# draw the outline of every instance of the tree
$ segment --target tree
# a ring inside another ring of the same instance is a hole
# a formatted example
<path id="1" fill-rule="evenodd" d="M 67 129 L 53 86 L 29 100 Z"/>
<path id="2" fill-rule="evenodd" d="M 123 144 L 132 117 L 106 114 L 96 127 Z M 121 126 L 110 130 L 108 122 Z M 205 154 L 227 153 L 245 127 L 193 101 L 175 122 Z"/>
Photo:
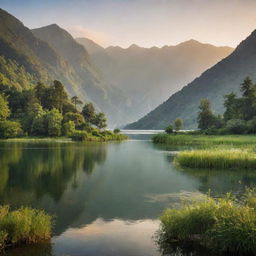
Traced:
<path id="1" fill-rule="evenodd" d="M 63 118 L 63 120 L 64 122 L 73 121 L 76 127 L 77 128 L 83 124 L 84 122 L 85 124 L 85 120 L 83 116 L 84 115 L 82 115 L 78 113 L 69 112 L 65 114 Z"/>
<path id="2" fill-rule="evenodd" d="M 10 114 L 10 110 L 9 108 L 7 99 L 5 98 L 6 97 L 0 94 L 0 121 L 6 120 L 9 116 Z"/>
<path id="3" fill-rule="evenodd" d="M 72 121 L 67 121 L 69 122 L 65 122 L 63 125 L 62 130 L 62 134 L 65 136 L 72 136 L 74 134 L 75 130 L 75 123 Z"/>
<path id="4" fill-rule="evenodd" d="M 0 138 L 14 138 L 22 135 L 22 131 L 20 123 L 18 122 L 10 121 L 6 120 L 4 121 L 0 121 Z"/>
<path id="5" fill-rule="evenodd" d="M 113 132 L 116 134 L 119 134 L 120 133 L 120 129 L 119 128 L 115 128 Z"/>
<path id="6" fill-rule="evenodd" d="M 84 117 L 85 121 L 90 124 L 94 124 L 95 119 L 96 115 L 95 109 L 92 103 L 87 103 L 89 104 L 85 104 L 83 108 L 81 113 Z"/>
<path id="7" fill-rule="evenodd" d="M 237 98 L 236 94 L 232 92 L 233 93 L 228 94 L 224 96 L 224 103 L 225 111 L 223 116 L 225 121 L 226 121 L 237 118 L 241 117 L 242 113 L 241 112 L 241 103 L 240 99 Z"/>
<path id="8" fill-rule="evenodd" d="M 95 116 L 94 122 L 93 122 L 95 126 L 96 126 L 100 129 L 106 128 L 107 126 L 107 120 L 104 113 L 101 112 L 99 113 Z"/>
<path id="9" fill-rule="evenodd" d="M 75 105 L 75 109 L 77 110 L 77 105 L 82 105 L 83 103 L 79 98 L 78 96 L 74 96 L 71 98 L 71 102 Z"/>
<path id="10" fill-rule="evenodd" d="M 183 125 L 183 120 L 180 118 L 178 118 L 174 121 L 175 131 L 178 131 L 182 129 Z"/>
<path id="11" fill-rule="evenodd" d="M 197 121 L 198 119 L 198 128 L 202 130 L 205 130 L 214 126 L 214 122 L 215 118 L 214 114 L 212 112 L 210 103 L 208 99 L 202 99 L 199 106 L 199 111 Z"/>
<path id="12" fill-rule="evenodd" d="M 241 91 L 244 97 L 247 97 L 252 95 L 254 87 L 254 85 L 250 77 L 246 77 L 241 85 Z"/>
<path id="13" fill-rule="evenodd" d="M 170 125 L 166 127 L 165 131 L 168 135 L 169 134 L 173 133 L 173 127 L 174 126 Z"/>
<path id="14" fill-rule="evenodd" d="M 60 110 L 53 108 L 55 109 L 50 110 L 46 115 L 47 127 L 47 131 L 49 136 L 59 136 L 61 135 L 61 131 L 62 125 L 61 127 L 63 116 L 62 118 L 62 114 L 58 111 Z"/>

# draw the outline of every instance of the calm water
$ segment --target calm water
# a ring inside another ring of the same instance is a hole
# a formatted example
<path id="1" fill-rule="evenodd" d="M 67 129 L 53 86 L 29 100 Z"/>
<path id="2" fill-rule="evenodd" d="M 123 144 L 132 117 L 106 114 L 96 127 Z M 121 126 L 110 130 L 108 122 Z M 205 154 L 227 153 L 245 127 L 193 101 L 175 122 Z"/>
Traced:
<path id="1" fill-rule="evenodd" d="M 157 256 L 161 254 L 155 242 L 154 236 L 159 226 L 158 218 L 166 207 L 177 207 L 182 200 L 207 193 L 210 188 L 212 193 L 218 195 L 232 190 L 237 193 L 243 190 L 246 185 L 256 184 L 256 176 L 254 172 L 233 171 L 223 173 L 222 171 L 195 171 L 177 170 L 173 164 L 173 151 L 177 151 L 177 148 L 156 147 L 150 141 L 133 140 L 120 143 L 87 144 L 66 142 L 42 142 L 38 143 L 16 142 L 0 142 L 0 204 L 9 204 L 14 208 L 23 205 L 44 209 L 49 213 L 56 215 L 56 222 L 53 239 L 51 244 L 8 250 L 5 255 L 10 256 L 131 256 Z M 206 255 L 195 252 L 182 253 L 178 251 L 165 255 Z"/>

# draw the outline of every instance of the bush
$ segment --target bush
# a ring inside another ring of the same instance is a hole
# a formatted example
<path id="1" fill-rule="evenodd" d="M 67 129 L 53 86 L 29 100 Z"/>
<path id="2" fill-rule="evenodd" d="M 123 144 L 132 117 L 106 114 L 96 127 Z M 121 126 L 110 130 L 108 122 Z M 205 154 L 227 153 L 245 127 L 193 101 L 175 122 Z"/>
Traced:
<path id="1" fill-rule="evenodd" d="M 72 140 L 77 141 L 85 141 L 89 138 L 89 134 L 85 131 L 79 131 L 77 130 L 70 136 Z"/>
<path id="2" fill-rule="evenodd" d="M 22 135 L 23 131 L 22 132 L 21 126 L 19 122 L 9 121 L 5 120 L 7 121 L 0 121 L 0 138 L 14 138 Z"/>
<path id="3" fill-rule="evenodd" d="M 166 127 L 165 132 L 168 134 L 172 134 L 173 132 L 173 126 L 172 125 L 168 125 L 170 126 Z"/>
<path id="4" fill-rule="evenodd" d="M 182 242 L 187 241 L 193 241 L 202 244 L 210 249 L 214 249 L 222 253 L 228 253 L 231 255 L 255 255 L 256 245 L 256 213 L 255 208 L 249 206 L 246 201 L 239 204 L 229 193 L 225 198 L 216 200 L 210 197 L 208 197 L 203 201 L 185 205 L 180 209 L 169 209 L 165 211 L 161 218 L 161 228 L 160 239 L 171 242 L 176 241 Z M 254 193 L 254 199 L 256 198 Z"/>
<path id="5" fill-rule="evenodd" d="M 115 128 L 113 132 L 116 134 L 120 133 L 120 129 L 116 128 L 116 130 Z"/>
<path id="6" fill-rule="evenodd" d="M 2 206 L 0 209 L 0 244 L 3 248 L 7 245 L 14 245 L 20 243 L 36 243 L 41 241 L 50 239 L 52 231 L 52 217 L 47 214 L 43 211 L 29 208 L 21 208 L 17 210 L 13 211 L 9 211 L 9 206 Z"/>
<path id="7" fill-rule="evenodd" d="M 227 122 L 226 127 L 227 131 L 232 134 L 243 134 L 247 133 L 247 126 L 245 121 L 240 119 L 232 119 Z"/>

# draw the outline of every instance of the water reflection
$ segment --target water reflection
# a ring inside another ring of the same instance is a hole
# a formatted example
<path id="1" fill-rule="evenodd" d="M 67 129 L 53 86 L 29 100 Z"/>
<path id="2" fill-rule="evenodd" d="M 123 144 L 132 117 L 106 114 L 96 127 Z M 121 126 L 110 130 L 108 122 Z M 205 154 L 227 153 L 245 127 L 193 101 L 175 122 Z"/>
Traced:
<path id="1" fill-rule="evenodd" d="M 51 245 L 36 246 L 9 251 L 8 255 L 16 256 L 21 255 L 49 255 L 53 256 L 68 255 L 107 255 L 111 256 L 120 255 L 131 255 L 135 256 L 146 255 L 157 256 L 161 254 L 168 255 L 197 255 L 194 249 L 189 252 L 174 247 L 176 251 L 166 250 L 158 251 L 152 237 L 159 226 L 158 218 L 166 207 L 177 207 L 181 202 L 190 198 L 201 198 L 210 189 L 215 193 L 223 193 L 232 189 L 238 192 L 243 189 L 245 185 L 255 183 L 256 176 L 251 172 L 235 172 L 179 170 L 172 162 L 174 153 L 178 148 L 157 148 L 148 141 L 128 141 L 123 143 L 98 143 L 94 144 L 47 142 L 43 143 L 5 142 L 0 143 L 0 204 L 9 204 L 13 207 L 24 205 L 45 209 L 48 213 L 56 215 L 55 236 Z"/>

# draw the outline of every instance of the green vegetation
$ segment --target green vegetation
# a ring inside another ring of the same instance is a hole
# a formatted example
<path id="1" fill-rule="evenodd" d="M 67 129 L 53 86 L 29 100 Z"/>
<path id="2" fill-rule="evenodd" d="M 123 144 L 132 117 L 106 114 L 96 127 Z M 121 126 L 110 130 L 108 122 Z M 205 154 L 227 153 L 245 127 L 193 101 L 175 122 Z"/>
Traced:
<path id="1" fill-rule="evenodd" d="M 177 118 L 176 120 L 175 118 L 174 125 L 175 131 L 178 131 L 182 129 L 183 127 L 183 120 L 181 118 Z"/>
<path id="2" fill-rule="evenodd" d="M 76 106 L 82 104 L 79 98 L 75 96 L 69 99 L 63 85 L 59 81 L 55 80 L 52 86 L 48 86 L 39 82 L 33 89 L 16 90 L 16 88 L 2 85 L 0 88 L 0 138 L 12 138 L 22 136 L 31 136 L 54 137 L 67 136 L 79 141 L 93 141 L 122 140 L 128 138 L 120 134 L 115 134 L 109 131 L 101 130 L 107 127 L 107 121 L 104 113 L 97 113 L 92 103 L 86 103 L 80 113 Z"/>
<path id="3" fill-rule="evenodd" d="M 10 211 L 8 206 L 0 206 L 0 248 L 4 248 L 7 246 L 14 246 L 23 243 L 27 244 L 36 243 L 47 240 L 51 238 L 52 228 L 53 221 L 51 216 L 50 216 L 41 210 L 37 210 L 29 208 L 21 208 L 17 210 Z"/>
<path id="4" fill-rule="evenodd" d="M 167 209 L 161 217 L 161 230 L 159 238 L 159 243 L 163 245 L 166 243 L 179 242 L 187 242 L 192 241 L 196 244 L 200 244 L 210 249 L 223 253 L 231 255 L 254 255 L 256 248 L 256 242 L 255 238 L 256 234 L 256 195 L 255 190 L 248 190 L 245 194 L 243 200 L 239 201 L 229 194 L 225 198 L 219 199 L 215 199 L 208 197 L 201 201 L 185 205 L 179 209 Z"/>
<path id="5" fill-rule="evenodd" d="M 255 152 L 250 152 L 250 151 L 234 149 L 235 150 L 220 150 L 214 149 L 216 150 L 200 150 L 186 151 L 179 153 L 175 160 L 179 165 L 183 167 L 196 168 L 213 168 L 226 169 L 230 168 L 237 169 L 239 168 L 244 169 L 252 169 L 256 168 L 256 156 Z"/>

